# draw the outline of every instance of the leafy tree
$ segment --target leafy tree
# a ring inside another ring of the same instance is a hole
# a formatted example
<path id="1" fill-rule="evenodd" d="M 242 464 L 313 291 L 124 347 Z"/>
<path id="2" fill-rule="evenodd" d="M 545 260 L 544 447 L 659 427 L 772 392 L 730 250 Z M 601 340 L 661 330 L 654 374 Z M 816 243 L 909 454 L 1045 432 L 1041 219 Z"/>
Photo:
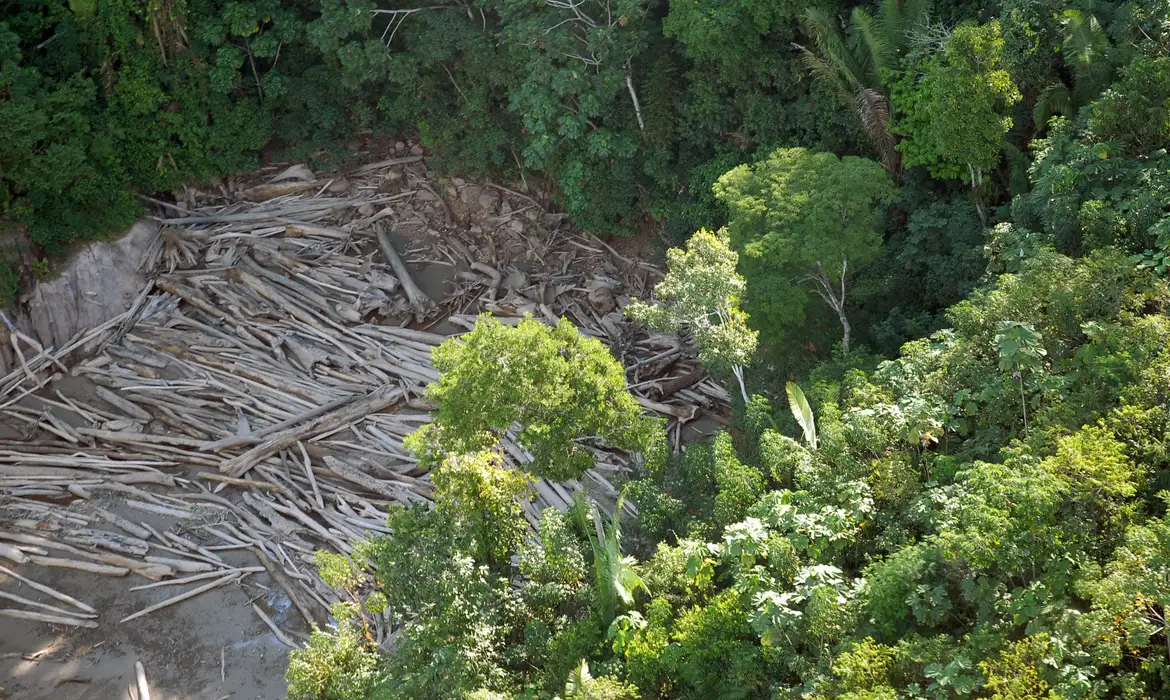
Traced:
<path id="1" fill-rule="evenodd" d="M 995 340 L 1000 356 L 999 368 L 1003 371 L 1009 370 L 1013 372 L 1013 379 L 1020 381 L 1021 408 L 1023 414 L 1024 430 L 1027 433 L 1027 404 L 1025 396 L 1024 372 L 1038 372 L 1043 370 L 1042 358 L 1048 353 L 1041 344 L 1041 336 L 1030 325 L 1003 320 L 998 326 Z"/>
<path id="2" fill-rule="evenodd" d="M 523 466 L 534 474 L 562 480 L 576 478 L 596 462 L 585 440 L 599 439 L 616 448 L 638 453 L 649 449 L 657 423 L 642 416 L 641 407 L 625 389 L 625 372 L 599 341 L 583 336 L 564 318 L 554 328 L 529 318 L 512 327 L 484 315 L 471 333 L 452 339 L 435 349 L 433 360 L 441 379 L 428 388 L 428 396 L 439 406 L 435 427 L 424 428 L 412 439 L 415 447 L 425 453 L 463 452 L 490 447 L 516 427 L 516 442 L 532 453 L 532 461 Z"/>
<path id="3" fill-rule="evenodd" d="M 758 333 L 748 328 L 746 315 L 738 305 L 747 285 L 736 270 L 739 256 L 730 249 L 725 230 L 715 233 L 701 228 L 689 240 L 685 251 L 673 247 L 667 253 L 668 271 L 664 279 L 654 288 L 659 304 L 648 304 L 635 298 L 626 306 L 625 313 L 632 318 L 645 322 L 659 330 L 688 329 L 699 347 L 701 362 L 713 371 L 731 371 L 737 380 L 744 403 L 749 401 L 744 381 L 744 366 L 749 363 L 755 350 Z"/>
<path id="4" fill-rule="evenodd" d="M 1047 86 L 1037 99 L 1032 114 L 1037 127 L 1043 127 L 1053 115 L 1060 114 L 1072 116 L 1082 107 L 1096 97 L 1108 85 L 1114 68 L 1108 58 L 1112 46 L 1097 16 L 1079 9 L 1068 9 L 1059 14 L 1062 38 L 1061 49 L 1065 65 L 1069 67 L 1072 77 L 1072 88 L 1063 82 L 1056 82 Z"/>
<path id="5" fill-rule="evenodd" d="M 963 25 L 956 28 L 941 51 L 920 59 L 895 83 L 892 98 L 896 112 L 903 115 L 895 120 L 892 131 L 906 138 L 896 147 L 904 156 L 906 166 L 928 165 L 933 175 L 941 178 L 968 179 L 973 190 L 982 184 L 984 171 L 991 171 L 997 164 L 1004 146 L 1004 137 L 1013 124 L 1009 108 L 1022 98 L 1009 73 L 1002 67 L 1003 40 L 998 21 L 982 25 Z"/>
<path id="6" fill-rule="evenodd" d="M 496 568 L 506 562 L 524 540 L 527 529 L 520 500 L 531 495 L 528 481 L 524 475 L 505 466 L 500 453 L 487 451 L 463 455 L 449 454 L 431 472 L 432 483 L 436 486 L 434 496 L 437 509 L 471 538 L 471 548 L 478 560 Z"/>
<path id="7" fill-rule="evenodd" d="M 727 203 L 732 215 L 728 227 L 732 246 L 740 253 L 748 288 L 748 307 L 760 326 L 778 328 L 797 326 L 804 320 L 807 284 L 835 312 L 842 327 L 844 350 L 849 351 L 852 330 L 845 312 L 849 264 L 861 265 L 873 257 L 883 241 L 876 228 L 877 205 L 892 198 L 895 192 L 889 175 L 875 162 L 853 156 L 840 158 L 828 153 L 811 153 L 804 148 L 780 149 L 756 165 L 741 165 L 725 174 L 715 185 L 716 196 Z"/>
<path id="8" fill-rule="evenodd" d="M 340 629 L 334 632 L 315 630 L 311 633 L 308 647 L 290 651 L 286 678 L 288 684 L 287 697 L 291 700 L 354 700 L 370 697 L 381 675 L 379 655 L 368 647 L 364 640 L 352 629 Z"/>

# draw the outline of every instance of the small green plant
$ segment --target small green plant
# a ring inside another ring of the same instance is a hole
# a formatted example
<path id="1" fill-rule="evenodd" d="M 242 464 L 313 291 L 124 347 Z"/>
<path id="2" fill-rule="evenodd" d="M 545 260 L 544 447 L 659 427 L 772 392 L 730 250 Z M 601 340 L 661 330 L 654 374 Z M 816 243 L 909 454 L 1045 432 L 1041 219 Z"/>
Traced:
<path id="1" fill-rule="evenodd" d="M 786 392 L 789 400 L 789 404 L 792 414 L 802 429 L 806 443 L 814 450 L 817 448 L 817 436 L 814 415 L 810 405 L 800 386 L 794 382 L 788 381 L 786 385 Z"/>
<path id="2" fill-rule="evenodd" d="M 594 569 L 598 611 L 606 625 L 611 623 L 621 609 L 633 605 L 635 593 L 640 590 L 649 594 L 649 590 L 635 568 L 637 562 L 633 557 L 624 555 L 621 550 L 621 525 L 620 521 L 624 498 L 619 497 L 608 529 L 604 525 L 598 508 L 591 502 L 586 506 L 580 502 L 575 506 L 575 514 L 578 520 L 578 527 L 585 532 L 590 531 L 590 520 L 597 539 L 590 538 L 594 559 Z"/>
<path id="3" fill-rule="evenodd" d="M 40 282 L 46 282 L 53 278 L 55 271 L 54 267 L 48 258 L 40 258 L 32 262 L 31 267 L 34 277 Z"/>
<path id="4" fill-rule="evenodd" d="M 1041 344 L 1041 335 L 1030 324 L 1004 321 L 998 324 L 995 340 L 1000 356 L 999 367 L 1001 371 L 1013 371 L 1012 379 L 1020 382 L 1021 404 L 1023 414 L 1024 434 L 1028 432 L 1027 406 L 1024 377 L 1026 372 L 1037 372 L 1043 370 L 1043 359 L 1048 353 Z"/>
<path id="5" fill-rule="evenodd" d="M 1134 256 L 1132 260 L 1138 270 L 1150 270 L 1159 276 L 1165 276 L 1170 267 L 1170 217 L 1151 227 L 1151 233 L 1158 232 L 1154 248 L 1145 250 L 1140 254 Z"/>

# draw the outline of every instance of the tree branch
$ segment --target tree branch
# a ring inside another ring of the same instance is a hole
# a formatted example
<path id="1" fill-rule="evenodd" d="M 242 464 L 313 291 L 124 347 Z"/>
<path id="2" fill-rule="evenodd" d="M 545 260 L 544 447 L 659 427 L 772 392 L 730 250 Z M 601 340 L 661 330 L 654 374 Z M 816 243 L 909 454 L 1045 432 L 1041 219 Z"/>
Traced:
<path id="1" fill-rule="evenodd" d="M 645 127 L 638 98 L 635 89 L 631 72 L 629 72 L 629 61 L 627 61 L 626 83 L 632 100 L 636 116 L 640 129 L 644 131 Z"/>

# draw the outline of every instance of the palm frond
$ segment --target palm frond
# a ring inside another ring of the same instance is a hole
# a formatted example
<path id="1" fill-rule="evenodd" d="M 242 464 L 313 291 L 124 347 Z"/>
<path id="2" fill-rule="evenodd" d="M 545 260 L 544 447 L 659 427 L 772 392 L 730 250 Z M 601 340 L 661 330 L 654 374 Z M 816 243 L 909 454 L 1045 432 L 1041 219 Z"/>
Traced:
<path id="1" fill-rule="evenodd" d="M 838 67 L 831 64 L 803 46 L 797 45 L 802 50 L 802 58 L 809 70 L 818 81 L 844 103 L 848 103 L 851 98 L 852 92 L 843 77 L 841 71 Z"/>
<path id="2" fill-rule="evenodd" d="M 929 24 L 931 11 L 933 3 L 931 0 L 886 0 L 883 4 L 900 5 L 902 22 L 899 33 L 899 39 L 904 47 L 908 41 L 907 36 L 911 33 Z"/>
<path id="3" fill-rule="evenodd" d="M 1037 128 L 1043 129 L 1051 117 L 1057 114 L 1070 114 L 1073 110 L 1072 96 L 1067 86 L 1062 83 L 1056 83 L 1045 88 L 1037 97 L 1033 110 L 1033 119 Z"/>
<path id="4" fill-rule="evenodd" d="M 856 44 L 855 50 L 859 70 L 865 77 L 863 82 L 868 86 L 881 85 L 881 70 L 892 68 L 896 58 L 886 35 L 871 16 L 859 6 L 852 11 L 850 23 L 852 31 L 852 39 Z"/>
<path id="5" fill-rule="evenodd" d="M 817 440 L 814 416 L 811 408 L 801 388 L 794 382 L 788 381 L 786 385 L 786 389 L 792 414 L 803 430 L 806 442 L 815 450 L 817 444 Z"/>
<path id="6" fill-rule="evenodd" d="M 863 77 L 855 59 L 850 50 L 837 18 L 832 14 L 820 8 L 809 8 L 804 15 L 804 27 L 806 32 L 813 40 L 815 51 L 810 51 L 801 47 L 806 57 L 812 52 L 822 62 L 833 69 L 837 74 L 834 80 L 845 85 L 844 92 L 849 95 L 860 85 Z"/>
<path id="7" fill-rule="evenodd" d="M 856 106 L 863 130 L 879 155 L 883 166 L 888 172 L 895 173 L 899 170 L 901 160 L 895 146 L 895 140 L 889 129 L 890 115 L 890 107 L 888 97 L 871 88 L 864 88 L 858 92 L 855 98 Z"/>

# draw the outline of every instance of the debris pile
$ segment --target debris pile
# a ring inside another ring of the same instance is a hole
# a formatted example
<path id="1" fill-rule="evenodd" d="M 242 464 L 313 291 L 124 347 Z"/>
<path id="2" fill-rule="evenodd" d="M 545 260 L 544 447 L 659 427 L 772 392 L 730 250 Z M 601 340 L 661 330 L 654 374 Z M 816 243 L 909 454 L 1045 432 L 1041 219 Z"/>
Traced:
<path id="1" fill-rule="evenodd" d="M 188 190 L 179 203 L 158 203 L 162 228 L 142 259 L 151 280 L 126 313 L 56 349 L 35 346 L 26 335 L 8 334 L 19 366 L 0 381 L 0 420 L 21 432 L 22 440 L 0 440 L 0 556 L 24 566 L 66 567 L 108 576 L 140 575 L 160 586 L 200 582 L 196 587 L 125 618 L 124 622 L 251 574 L 268 572 L 308 623 L 323 623 L 336 596 L 315 572 L 312 552 L 321 548 L 349 554 L 358 540 L 384 531 L 386 506 L 428 502 L 433 486 L 401 440 L 430 419 L 424 387 L 438 377 L 430 362 L 432 348 L 474 324 L 479 312 L 517 321 L 527 314 L 552 323 L 564 315 L 584 333 L 601 339 L 627 368 L 630 388 L 647 410 L 665 416 L 676 448 L 685 424 L 702 417 L 719 423 L 728 412 L 729 394 L 698 367 L 691 349 L 672 336 L 652 335 L 622 319 L 620 309 L 631 296 L 647 297 L 660 272 L 564 226 L 563 216 L 548 213 L 531 197 L 500 186 L 437 181 L 419 154 L 409 155 L 403 154 L 326 178 L 301 165 L 204 191 Z M 526 515 L 534 522 L 544 507 L 568 508 L 577 489 L 614 498 L 613 476 L 626 468 L 624 455 L 599 450 L 598 463 L 579 483 L 538 482 Z M 92 607 L 44 587 L 54 604 L 4 598 L 34 609 L 0 609 L 0 614 L 82 627 L 95 625 Z M 250 550 L 257 566 L 232 566 L 220 555 L 227 550 Z M 520 446 L 504 441 L 510 460 L 527 459 Z M 149 523 L 159 515 L 172 525 L 165 529 Z"/>

